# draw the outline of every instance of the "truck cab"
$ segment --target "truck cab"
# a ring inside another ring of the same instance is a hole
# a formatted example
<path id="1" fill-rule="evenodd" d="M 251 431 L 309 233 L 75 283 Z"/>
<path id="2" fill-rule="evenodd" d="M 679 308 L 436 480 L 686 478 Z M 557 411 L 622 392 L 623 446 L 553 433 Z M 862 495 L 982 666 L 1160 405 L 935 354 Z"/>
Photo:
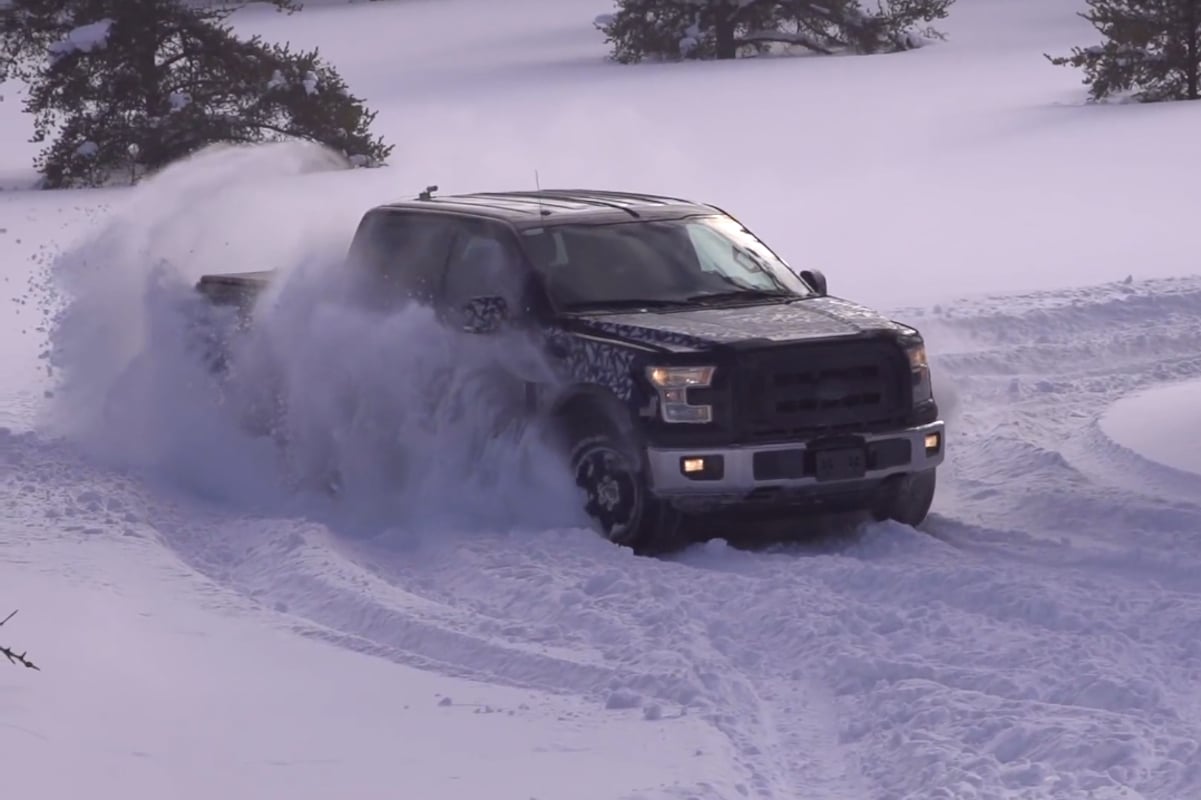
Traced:
<path id="1" fill-rule="evenodd" d="M 934 500 L 937 468 L 944 459 L 945 439 L 921 332 L 829 292 L 822 272 L 795 269 L 732 215 L 713 205 L 664 196 L 600 190 L 547 190 L 438 195 L 432 186 L 416 198 L 368 209 L 355 233 L 345 265 L 353 288 L 347 300 L 386 311 L 415 303 L 433 308 L 443 323 L 479 337 L 517 333 L 534 342 L 555 377 L 528 385 L 527 421 L 543 430 L 582 490 L 586 511 L 603 536 L 638 549 L 673 534 L 687 514 L 764 511 L 781 514 L 860 510 L 913 526 L 922 523 Z M 250 305 L 272 274 L 204 275 L 197 288 L 215 303 Z"/>

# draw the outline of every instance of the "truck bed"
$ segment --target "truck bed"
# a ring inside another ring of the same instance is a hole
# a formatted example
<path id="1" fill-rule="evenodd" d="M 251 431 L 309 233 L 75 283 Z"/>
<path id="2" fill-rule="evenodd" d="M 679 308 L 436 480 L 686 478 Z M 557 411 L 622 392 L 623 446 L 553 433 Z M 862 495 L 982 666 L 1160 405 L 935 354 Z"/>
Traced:
<path id="1" fill-rule="evenodd" d="M 273 270 L 203 275 L 195 286 L 198 291 L 216 305 L 235 305 L 248 312 L 259 293 L 268 286 L 274 274 Z"/>

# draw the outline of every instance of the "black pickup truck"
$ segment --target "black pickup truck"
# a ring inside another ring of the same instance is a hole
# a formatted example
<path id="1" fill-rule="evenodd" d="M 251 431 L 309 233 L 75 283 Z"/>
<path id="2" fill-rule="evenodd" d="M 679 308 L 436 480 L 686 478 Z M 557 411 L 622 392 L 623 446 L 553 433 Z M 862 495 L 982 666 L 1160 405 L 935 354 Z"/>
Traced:
<path id="1" fill-rule="evenodd" d="M 825 277 L 817 270 L 795 270 L 735 218 L 718 207 L 676 198 L 601 190 L 550 190 L 438 195 L 432 186 L 413 199 L 372 208 L 362 217 L 344 267 L 361 278 L 358 301 L 385 311 L 415 302 L 434 309 L 440 320 L 469 336 L 517 334 L 535 342 L 556 377 L 525 385 L 522 415 L 546 433 L 581 487 L 581 499 L 599 531 L 615 542 L 639 548 L 677 530 L 681 520 L 692 514 L 774 512 L 788 515 L 827 511 L 858 511 L 916 526 L 928 515 L 946 442 L 920 332 L 854 303 L 828 295 Z M 212 302 L 251 308 L 272 272 L 203 276 L 196 288 Z"/>

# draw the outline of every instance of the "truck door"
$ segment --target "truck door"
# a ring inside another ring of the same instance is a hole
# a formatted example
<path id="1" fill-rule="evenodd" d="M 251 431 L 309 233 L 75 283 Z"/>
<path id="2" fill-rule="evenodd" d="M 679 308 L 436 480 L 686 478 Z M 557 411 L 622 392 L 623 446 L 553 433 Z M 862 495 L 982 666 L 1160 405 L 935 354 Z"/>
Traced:
<path id="1" fill-rule="evenodd" d="M 542 360 L 543 332 L 539 323 L 539 286 L 512 229 L 503 223 L 477 218 L 463 218 L 458 220 L 438 304 L 440 316 L 454 329 L 465 331 L 462 346 L 472 352 L 465 359 L 474 363 L 481 352 L 495 352 L 498 357 L 488 360 L 486 375 L 487 388 L 481 390 L 495 407 L 506 407 L 509 414 L 525 415 L 538 404 L 539 388 L 552 380 L 552 374 Z M 497 314 L 494 328 L 477 319 L 481 311 L 492 309 Z"/>

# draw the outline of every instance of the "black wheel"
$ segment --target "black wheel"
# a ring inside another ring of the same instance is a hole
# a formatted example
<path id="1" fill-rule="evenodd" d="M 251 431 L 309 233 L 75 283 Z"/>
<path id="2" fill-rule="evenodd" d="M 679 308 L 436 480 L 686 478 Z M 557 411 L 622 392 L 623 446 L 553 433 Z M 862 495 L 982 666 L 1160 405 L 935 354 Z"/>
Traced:
<path id="1" fill-rule="evenodd" d="M 932 505 L 936 490 L 936 468 L 895 477 L 887 483 L 872 511 L 873 517 L 878 521 L 891 520 L 915 527 L 921 524 L 927 516 Z"/>
<path id="2" fill-rule="evenodd" d="M 679 514 L 650 494 L 645 467 L 640 453 L 610 426 L 591 423 L 567 435 L 570 441 L 568 460 L 576 485 L 585 492 L 584 509 L 600 533 L 613 542 L 642 552 L 668 542 L 678 529 Z"/>
<path id="3" fill-rule="evenodd" d="M 569 458 L 576 485 L 586 492 L 585 509 L 606 537 L 615 542 L 628 543 L 638 529 L 646 499 L 639 467 L 612 437 L 602 434 L 588 436 L 575 443 Z"/>

